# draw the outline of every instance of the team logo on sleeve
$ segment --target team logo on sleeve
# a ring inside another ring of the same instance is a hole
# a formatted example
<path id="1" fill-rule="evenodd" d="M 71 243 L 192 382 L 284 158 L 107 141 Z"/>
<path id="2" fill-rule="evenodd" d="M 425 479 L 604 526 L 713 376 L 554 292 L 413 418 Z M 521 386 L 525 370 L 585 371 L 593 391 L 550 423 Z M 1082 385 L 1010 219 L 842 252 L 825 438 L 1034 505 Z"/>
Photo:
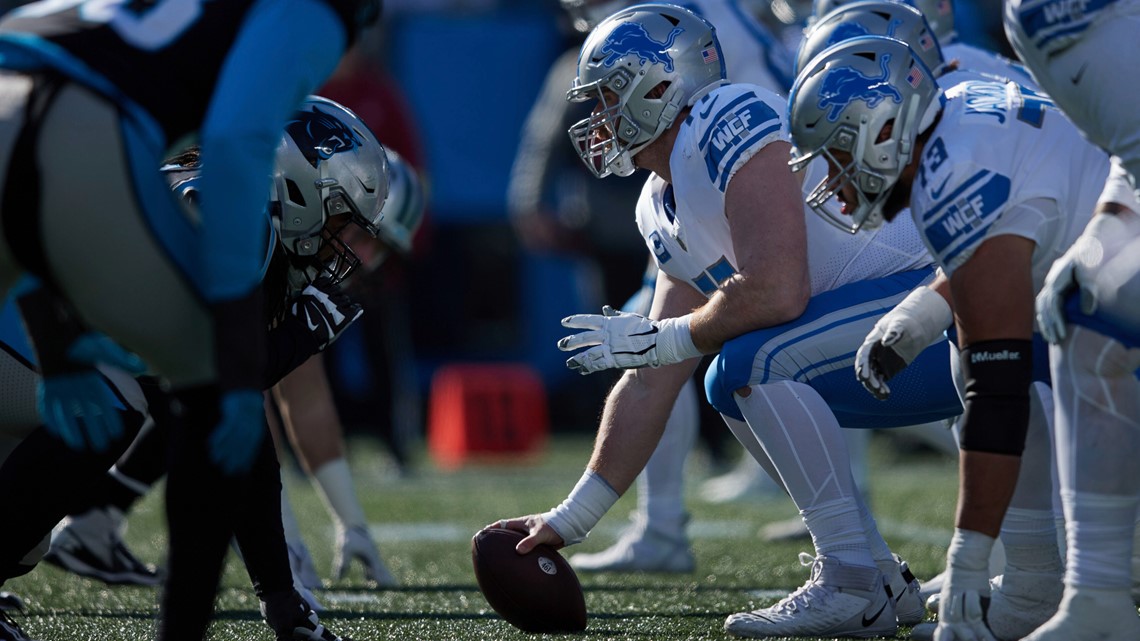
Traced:
<path id="1" fill-rule="evenodd" d="M 641 62 L 663 63 L 665 72 L 674 72 L 674 62 L 668 51 L 672 46 L 677 36 L 684 32 L 682 28 L 673 28 L 664 42 L 654 40 L 640 23 L 627 22 L 616 27 L 606 39 L 599 51 L 607 55 L 602 61 L 603 65 L 610 67 L 623 57 L 630 54 L 636 54 Z"/>
<path id="2" fill-rule="evenodd" d="M 872 109 L 887 98 L 897 103 L 902 103 L 902 97 L 899 91 L 889 83 L 889 68 L 890 54 L 885 54 L 880 58 L 881 76 L 877 77 L 866 76 L 852 67 L 837 67 L 831 70 L 825 78 L 821 89 L 818 105 L 819 109 L 829 109 L 827 117 L 830 122 L 836 122 L 844 109 L 857 100 L 862 100 Z"/>
<path id="3" fill-rule="evenodd" d="M 288 122 L 285 129 L 311 166 L 316 168 L 322 160 L 326 160 L 336 154 L 358 148 L 364 143 L 355 132 L 338 119 L 327 114 L 314 105 L 310 111 L 299 112 L 295 118 Z"/>
<path id="4" fill-rule="evenodd" d="M 649 236 L 649 241 L 653 252 L 657 259 L 659 264 L 663 264 L 671 259 L 671 255 L 665 246 L 658 231 L 653 231 Z"/>

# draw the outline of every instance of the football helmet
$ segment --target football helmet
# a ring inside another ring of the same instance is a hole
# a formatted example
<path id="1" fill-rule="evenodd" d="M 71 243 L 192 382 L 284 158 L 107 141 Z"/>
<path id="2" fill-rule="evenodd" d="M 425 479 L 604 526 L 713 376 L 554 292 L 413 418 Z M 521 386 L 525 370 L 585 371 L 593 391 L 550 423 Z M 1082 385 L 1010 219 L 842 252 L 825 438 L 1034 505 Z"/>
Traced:
<path id="1" fill-rule="evenodd" d="M 382 211 L 383 216 L 378 225 L 378 237 L 399 252 L 405 254 L 411 251 L 413 238 L 423 220 L 425 208 L 425 195 L 421 181 L 414 167 L 393 150 L 387 149 L 387 154 L 389 177 L 389 192 Z"/>
<path id="2" fill-rule="evenodd" d="M 587 33 L 608 16 L 632 4 L 631 0 L 561 0 L 561 6 L 570 16 L 573 28 L 580 33 Z"/>
<path id="3" fill-rule="evenodd" d="M 871 35 L 891 37 L 908 43 L 926 66 L 937 74 L 941 73 L 945 60 L 937 39 L 922 13 L 912 6 L 900 2 L 885 0 L 867 0 L 837 7 L 816 21 L 806 32 L 797 54 L 795 68 L 796 76 L 817 55 L 834 44 L 853 37 Z"/>
<path id="4" fill-rule="evenodd" d="M 309 281 L 324 273 L 335 283 L 341 282 L 361 262 L 339 235 L 348 224 L 357 224 L 373 237 L 377 236 L 389 184 L 386 152 L 366 125 L 352 112 L 336 102 L 317 96 L 310 96 L 285 126 L 285 134 L 277 147 L 270 200 L 270 208 L 280 241 L 288 253 L 293 271 L 302 274 Z"/>
<path id="5" fill-rule="evenodd" d="M 713 88 L 726 82 L 723 56 L 713 26 L 695 14 L 678 6 L 663 4 L 647 4 L 630 7 L 607 18 L 589 34 L 579 54 L 577 75 L 566 97 L 571 102 L 597 101 L 598 105 L 590 116 L 574 124 L 568 132 L 574 147 L 589 170 L 598 178 L 613 174 L 628 176 L 636 170 L 633 157 L 670 127 L 682 112 Z"/>
<path id="6" fill-rule="evenodd" d="M 789 124 L 793 146 L 792 171 L 802 171 L 816 156 L 826 157 L 830 173 L 815 186 L 804 201 L 823 218 L 850 233 L 879 226 L 883 219 L 883 205 L 911 158 L 917 136 L 932 124 L 944 100 L 931 71 L 905 42 L 878 36 L 863 36 L 837 43 L 814 58 L 798 77 L 789 97 Z M 846 204 L 850 218 L 830 211 L 823 205 L 850 184 L 858 202 Z M 834 154 L 842 151 L 843 161 Z"/>
<path id="7" fill-rule="evenodd" d="M 954 23 L 954 13 L 952 0 L 898 0 L 906 4 L 912 6 L 919 10 L 926 19 L 936 38 L 943 44 L 949 44 L 956 39 Z M 813 15 L 809 20 L 809 27 L 839 6 L 848 4 L 853 0 L 815 0 Z"/>

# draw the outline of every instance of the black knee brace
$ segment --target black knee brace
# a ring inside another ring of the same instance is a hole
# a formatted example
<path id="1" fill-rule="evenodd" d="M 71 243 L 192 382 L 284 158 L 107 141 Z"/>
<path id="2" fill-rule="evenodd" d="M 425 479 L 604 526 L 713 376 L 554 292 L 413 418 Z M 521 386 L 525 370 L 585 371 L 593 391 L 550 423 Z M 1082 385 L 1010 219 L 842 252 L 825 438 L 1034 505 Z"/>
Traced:
<path id="1" fill-rule="evenodd" d="M 965 382 L 965 409 L 961 419 L 960 446 L 962 450 L 1020 456 L 1024 448 L 1030 411 L 1029 400 L 1029 386 L 1032 381 L 1032 341 L 1014 339 L 985 341 L 970 345 L 961 351 L 962 372 Z"/>

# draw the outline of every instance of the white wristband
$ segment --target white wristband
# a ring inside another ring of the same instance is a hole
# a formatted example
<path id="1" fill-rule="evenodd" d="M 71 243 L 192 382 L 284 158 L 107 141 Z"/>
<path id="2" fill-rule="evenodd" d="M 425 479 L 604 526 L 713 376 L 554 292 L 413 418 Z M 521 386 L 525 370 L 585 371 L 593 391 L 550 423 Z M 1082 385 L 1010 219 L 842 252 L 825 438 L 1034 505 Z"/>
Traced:
<path id="1" fill-rule="evenodd" d="M 660 365 L 666 365 L 680 362 L 703 355 L 693 342 L 690 329 L 691 313 L 680 317 L 664 319 L 656 322 L 658 328 L 657 349 L 657 360 Z"/>
<path id="2" fill-rule="evenodd" d="M 995 538 L 979 532 L 956 528 L 949 549 L 947 561 L 947 588 L 954 591 L 975 591 L 983 595 L 989 595 L 989 560 Z"/>
<path id="3" fill-rule="evenodd" d="M 587 469 L 567 498 L 560 504 L 542 515 L 545 522 L 562 538 L 565 545 L 570 545 L 578 543 L 585 539 L 589 532 L 618 499 L 619 495 L 603 478 L 592 470 Z"/>
<path id="4" fill-rule="evenodd" d="M 914 290 L 890 312 L 879 321 L 884 332 L 890 326 L 895 325 L 899 327 L 897 335 L 892 336 L 889 330 L 883 339 L 884 345 L 893 347 L 908 364 L 914 360 L 920 352 L 940 337 L 953 321 L 953 314 L 950 307 L 942 296 L 928 287 L 922 286 Z M 895 318 L 902 323 L 894 323 Z"/>

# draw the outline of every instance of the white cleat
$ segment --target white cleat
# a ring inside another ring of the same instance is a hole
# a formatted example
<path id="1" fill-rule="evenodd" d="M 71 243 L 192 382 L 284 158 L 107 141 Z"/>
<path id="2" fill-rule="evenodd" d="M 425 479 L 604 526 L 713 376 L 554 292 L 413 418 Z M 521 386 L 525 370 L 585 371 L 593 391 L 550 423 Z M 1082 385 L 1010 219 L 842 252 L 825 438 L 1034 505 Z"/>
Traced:
<path id="1" fill-rule="evenodd" d="M 726 621 L 725 630 L 734 635 L 751 638 L 816 636 L 825 637 L 854 637 L 863 638 L 896 635 L 897 629 L 893 600 L 888 596 L 882 573 L 876 568 L 845 565 L 833 558 L 820 555 L 814 559 L 805 553 L 801 555 L 801 563 L 812 566 L 810 578 L 804 585 L 773 606 L 755 611 L 730 615 Z"/>
<path id="2" fill-rule="evenodd" d="M 1024 641 L 1135 641 L 1140 638 L 1140 620 L 1130 593 L 1111 593 L 1101 590 L 1081 590 L 1077 591 L 1066 593 L 1056 614 L 1043 625 L 1026 637 Z"/>
<path id="3" fill-rule="evenodd" d="M 986 618 L 989 627 L 997 639 L 1008 641 L 1016 641 L 1028 635 L 1047 621 L 1057 612 L 1064 590 L 1061 573 L 1032 574 L 1023 572 L 1006 574 L 991 581 L 991 596 Z"/>
<path id="4" fill-rule="evenodd" d="M 365 526 L 358 526 L 345 529 L 338 528 L 336 549 L 334 555 L 334 574 L 339 581 L 346 576 L 350 564 L 354 559 L 361 563 L 367 581 L 374 583 L 381 588 L 390 588 L 398 586 L 399 582 L 391 573 L 382 560 L 374 542 Z"/>
<path id="5" fill-rule="evenodd" d="M 763 526 L 759 529 L 758 534 L 761 539 L 768 542 L 787 542 L 799 540 L 811 540 L 811 535 L 802 517 L 796 516 L 786 520 L 774 522 Z"/>
<path id="6" fill-rule="evenodd" d="M 576 553 L 569 558 L 569 563 L 575 570 L 583 572 L 642 572 L 689 573 L 695 570 L 695 560 L 684 533 L 672 536 L 647 527 L 644 520 L 635 515 L 633 524 L 624 531 L 615 544 L 605 550 L 595 553 Z"/>
<path id="7" fill-rule="evenodd" d="M 113 507 L 91 509 L 81 515 L 64 519 L 53 532 L 51 545 L 43 560 L 78 575 L 97 579 L 109 585 L 157 586 L 162 582 L 162 574 L 152 566 L 142 562 L 127 547 L 121 535 L 125 528 L 125 518 L 121 511 Z"/>
<path id="8" fill-rule="evenodd" d="M 910 571 L 907 563 L 897 556 L 893 554 L 893 561 L 888 561 L 877 564 L 886 581 L 889 593 L 893 600 L 898 624 L 906 626 L 913 626 L 922 622 L 925 618 L 926 612 L 924 604 L 920 596 L 920 583 Z"/>
<path id="9" fill-rule="evenodd" d="M 759 464 L 746 453 L 733 471 L 704 481 L 701 485 L 699 495 L 706 502 L 717 504 L 726 503 L 764 496 L 775 496 L 784 493 L 779 485 L 772 480 Z"/>

